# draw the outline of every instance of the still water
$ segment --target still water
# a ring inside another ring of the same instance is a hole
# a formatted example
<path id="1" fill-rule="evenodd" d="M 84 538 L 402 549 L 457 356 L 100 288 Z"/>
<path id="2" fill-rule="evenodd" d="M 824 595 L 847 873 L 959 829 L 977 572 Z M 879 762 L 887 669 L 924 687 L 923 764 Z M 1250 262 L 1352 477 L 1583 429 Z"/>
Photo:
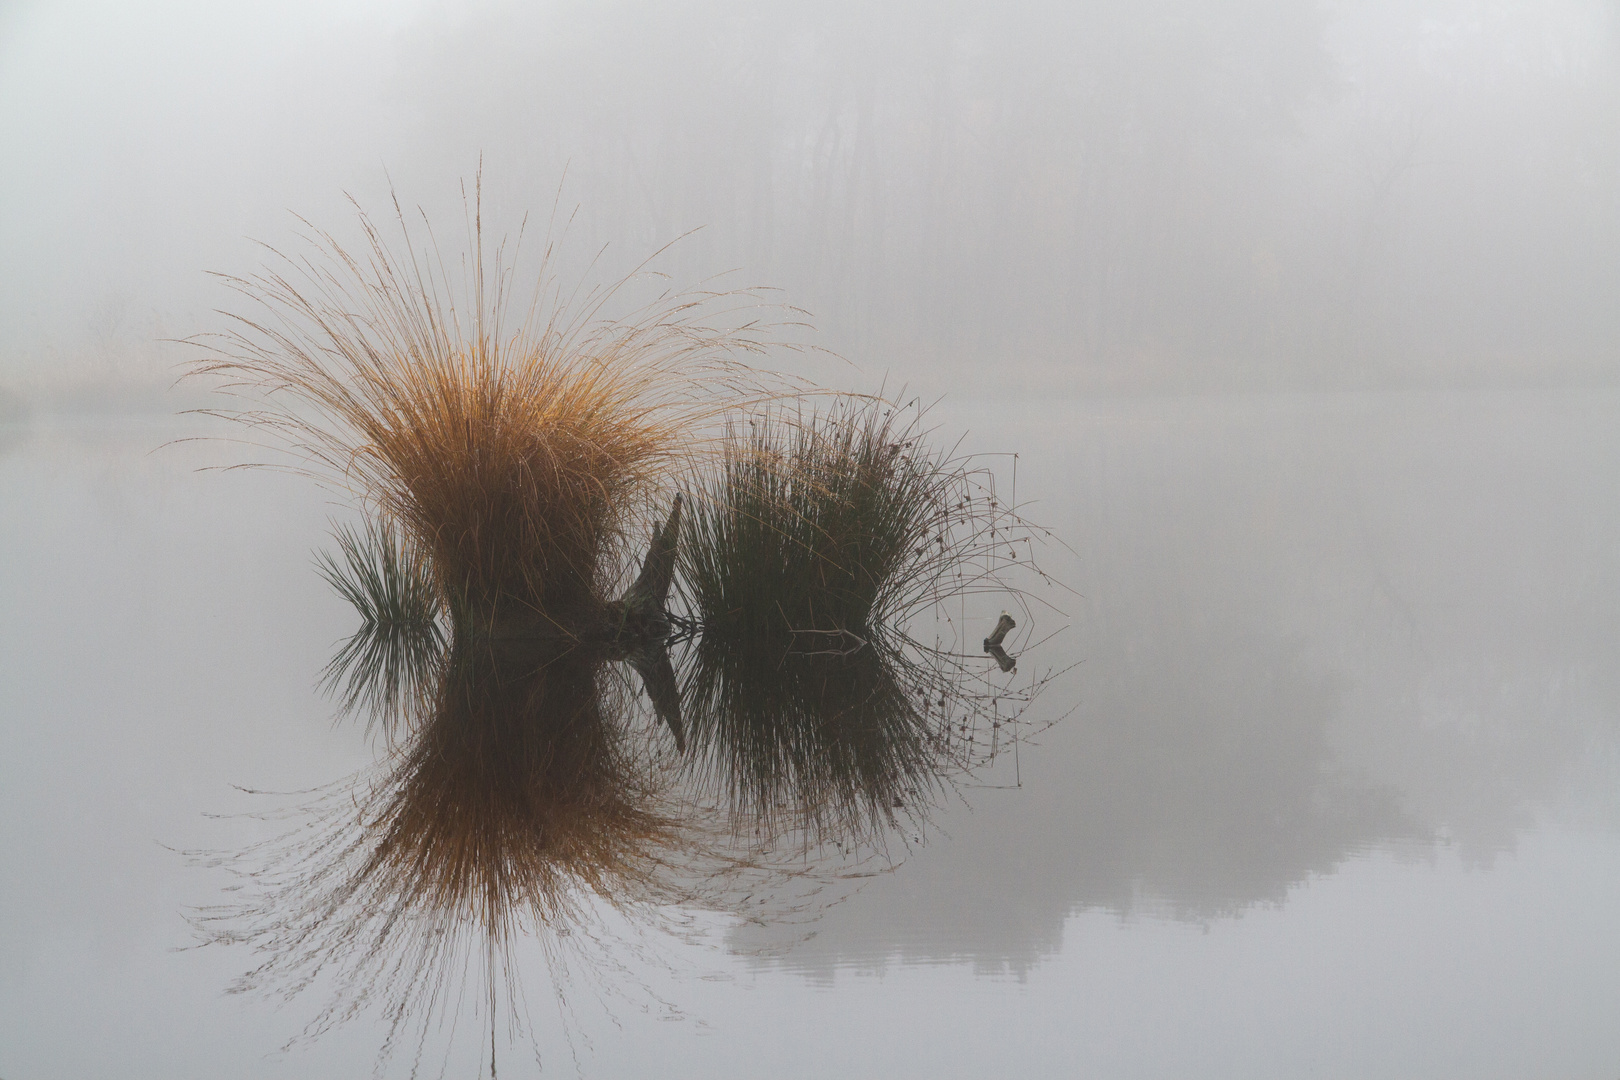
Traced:
<path id="1" fill-rule="evenodd" d="M 656 941 L 625 959 L 629 993 L 586 979 L 559 1009 L 537 968 L 529 996 L 548 1072 L 594 1076 L 1620 1076 L 1620 665 L 1620 394 L 1607 391 L 946 401 L 930 415 L 945 440 L 984 452 L 1018 451 L 1018 497 L 1067 544 L 1044 552 L 1044 566 L 1069 585 L 1020 668 L 1065 669 L 1036 705 L 1056 726 L 964 787 L 900 865 L 815 901 L 811 918 L 759 925 L 698 913 L 689 940 Z M 215 901 L 229 881 L 187 864 L 175 849 L 232 847 L 263 834 L 252 819 L 207 817 L 263 808 L 242 787 L 291 792 L 330 782 L 370 760 L 368 744 L 314 685 L 353 616 L 313 570 L 311 556 L 343 509 L 306 480 L 267 471 L 199 471 L 240 456 L 218 441 L 170 442 L 231 432 L 165 416 L 45 416 L 0 431 L 0 731 L 0 1077 L 350 1077 L 371 1071 L 382 1029 L 367 1017 L 284 1054 L 312 1006 L 222 993 L 253 958 L 224 947 L 193 948 L 185 911 Z M 501 1059 L 501 1076 L 533 1073 L 522 1056 Z"/>

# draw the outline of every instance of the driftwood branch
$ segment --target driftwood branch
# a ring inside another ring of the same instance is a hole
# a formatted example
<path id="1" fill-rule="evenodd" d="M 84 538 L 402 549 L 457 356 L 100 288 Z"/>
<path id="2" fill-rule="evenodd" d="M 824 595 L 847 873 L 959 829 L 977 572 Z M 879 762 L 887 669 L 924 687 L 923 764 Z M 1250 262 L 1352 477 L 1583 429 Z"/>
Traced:
<path id="1" fill-rule="evenodd" d="M 643 617 L 664 616 L 675 568 L 683 501 L 682 495 L 677 493 L 674 497 L 671 513 L 663 526 L 655 531 L 641 570 L 635 582 L 618 602 L 629 616 L 632 612 Z"/>
<path id="2" fill-rule="evenodd" d="M 1005 650 L 1002 643 L 1007 633 L 1016 627 L 1016 622 L 1007 612 L 1003 611 L 991 635 L 983 640 L 983 651 L 995 659 L 1003 672 L 1010 672 L 1016 668 L 1016 658 L 1010 656 Z"/>

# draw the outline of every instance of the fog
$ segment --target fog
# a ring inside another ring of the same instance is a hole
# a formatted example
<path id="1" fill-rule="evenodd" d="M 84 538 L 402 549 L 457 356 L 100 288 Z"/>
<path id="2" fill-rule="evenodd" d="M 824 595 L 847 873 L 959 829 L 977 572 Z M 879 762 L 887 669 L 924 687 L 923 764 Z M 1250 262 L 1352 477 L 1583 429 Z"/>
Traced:
<path id="1" fill-rule="evenodd" d="M 867 374 L 943 389 L 965 374 L 1010 391 L 1583 384 L 1612 381 L 1620 303 L 1620 7 L 1611 2 L 1191 3 L 794 5 L 573 3 L 456 6 L 351 2 L 248 9 L 212 4 L 12 3 L 0 17 L 0 383 L 23 395 L 167 380 L 184 354 L 163 341 L 209 328 L 224 295 L 204 271 L 245 272 L 262 258 L 248 238 L 285 247 L 299 214 L 339 232 L 351 218 L 343 192 L 381 211 L 391 188 L 442 223 L 459 223 L 461 186 L 483 163 L 487 231 L 511 232 L 525 215 L 573 214 L 572 247 L 622 269 L 694 229 L 659 265 L 685 283 L 728 272 L 812 312 L 821 343 Z"/>
<path id="2" fill-rule="evenodd" d="M 1044 563 L 1073 588 L 1067 630 L 1020 656 L 1020 670 L 1070 667 L 1034 705 L 1058 724 L 946 803 L 925 843 L 812 921 L 729 926 L 660 990 L 693 1020 L 679 1025 L 627 1008 L 609 1025 L 586 994 L 577 1007 L 596 1043 L 577 1071 L 587 1076 L 1072 1075 L 1076 1060 L 1127 1076 L 1297 1076 L 1329 1058 L 1345 1076 L 1609 1076 L 1619 1058 L 1620 943 L 1612 913 L 1620 875 L 1620 690 L 1613 661 L 1620 585 L 1620 392 L 1518 390 L 947 400 L 935 419 L 987 446 L 1020 446 L 1019 491 L 1073 550 L 1051 549 Z M 0 876 L 0 1076 L 365 1076 L 383 1035 L 361 1019 L 290 1055 L 274 1052 L 306 1022 L 311 1006 L 222 992 L 255 958 L 241 948 L 193 948 L 183 912 L 230 897 L 241 882 L 186 865 L 174 849 L 235 847 L 261 837 L 251 822 L 208 815 L 264 808 L 264 794 L 324 785 L 373 759 L 358 724 L 337 724 L 318 675 L 356 619 L 310 564 L 335 507 L 306 477 L 256 470 L 217 473 L 225 427 L 169 417 L 44 416 L 0 428 L 0 591 L 11 617 L 0 623 L 0 848 L 11 871 Z M 548 971 L 535 965 L 524 981 L 541 996 Z M 563 1037 L 547 1027 L 550 1061 L 564 1056 Z M 176 435 L 216 436 L 153 450 Z"/>
<path id="3" fill-rule="evenodd" d="M 1476 871 L 1494 867 L 1555 820 L 1614 835 L 1613 755 L 1620 742 L 1620 687 L 1611 673 L 1616 583 L 1612 391 L 1445 393 L 1264 395 L 1006 404 L 995 437 L 1023 439 L 1023 485 L 1063 494 L 1058 529 L 1078 551 L 1060 570 L 1084 594 L 1057 654 L 1084 659 L 1049 705 L 1073 712 L 1024 752 L 1021 791 L 976 790 L 940 825 L 949 838 L 828 916 L 817 939 L 787 952 L 779 963 L 829 977 L 834 966 L 970 959 L 981 971 L 1025 973 L 1073 941 L 1064 920 L 1090 908 L 1127 920 L 1166 916 L 1206 925 L 1286 903 L 1374 849 L 1426 864 L 1447 856 Z M 741 947 L 769 937 L 751 926 L 736 935 Z M 984 407 L 962 407 L 951 418 L 984 417 Z"/>
<path id="4" fill-rule="evenodd" d="M 276 470 L 219 470 L 255 455 L 220 417 L 178 412 L 221 401 L 179 374 L 244 301 L 216 275 L 255 275 L 312 230 L 363 243 L 356 204 L 391 231 L 396 197 L 422 248 L 421 210 L 455 277 L 476 198 L 485 239 L 522 234 L 529 258 L 560 237 L 559 281 L 611 282 L 647 260 L 677 288 L 761 290 L 789 348 L 767 353 L 790 376 L 925 404 L 925 443 L 966 452 L 1051 541 L 1039 554 L 1042 587 L 957 609 L 972 663 L 1007 672 L 974 650 L 1002 607 L 1019 610 L 1012 686 L 1040 687 L 1014 739 L 898 831 L 883 859 L 805 888 L 802 921 L 696 906 L 672 961 L 610 967 L 652 996 L 622 1011 L 574 1001 L 539 958 L 523 976 L 558 1012 L 532 1026 L 551 1066 L 586 1075 L 658 1075 L 1614 1076 L 1619 1063 L 1620 681 L 1620 482 L 1620 0 L 1090 0 L 1084 3 L 438 2 L 434 0 L 289 0 L 273 5 L 0 0 L 0 604 L 0 864 L 0 987 L 0 1074 L 350 1076 L 374 1067 L 381 1035 L 362 1019 L 288 1054 L 302 1006 L 223 993 L 253 960 L 242 947 L 198 948 L 185 916 L 237 887 L 179 855 L 251 844 L 264 791 L 305 792 L 380 759 L 357 725 L 339 725 L 318 679 L 355 616 L 310 564 L 332 524 L 370 510 L 360 493 Z"/>

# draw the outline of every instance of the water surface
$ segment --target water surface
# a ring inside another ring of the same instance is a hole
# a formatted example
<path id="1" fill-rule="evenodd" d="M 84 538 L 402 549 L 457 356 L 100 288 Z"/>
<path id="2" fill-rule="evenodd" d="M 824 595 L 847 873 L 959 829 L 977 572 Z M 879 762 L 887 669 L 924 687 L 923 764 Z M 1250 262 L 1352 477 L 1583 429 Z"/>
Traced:
<path id="1" fill-rule="evenodd" d="M 541 1019 L 550 1068 L 593 1076 L 659 1075 L 1610 1076 L 1620 1069 L 1620 932 L 1611 916 L 1620 888 L 1620 608 L 1620 393 L 1482 393 L 947 401 L 932 418 L 979 450 L 1018 451 L 1018 496 L 1069 545 L 1047 550 L 1044 564 L 1074 588 L 1040 629 L 1067 628 L 1020 665 L 1070 669 L 1039 702 L 1058 725 L 965 789 L 917 851 L 805 925 L 714 926 L 702 944 L 667 946 L 675 973 L 642 972 L 655 994 L 601 1008 L 591 997 L 567 1024 Z M 215 898 L 221 883 L 169 849 L 243 843 L 255 825 L 203 817 L 254 806 L 234 785 L 290 791 L 334 780 L 369 760 L 367 744 L 314 689 L 321 666 L 352 619 L 310 565 L 339 506 L 307 480 L 263 471 L 196 471 L 241 456 L 219 443 L 160 444 L 206 430 L 176 419 L 41 416 L 0 436 L 0 677 L 5 753 L 0 771 L 0 1076 L 337 1077 L 369 1071 L 381 1029 L 364 1019 L 307 1048 L 276 1054 L 309 1009 L 221 994 L 252 958 L 219 948 L 172 952 L 191 940 L 181 911 Z"/>

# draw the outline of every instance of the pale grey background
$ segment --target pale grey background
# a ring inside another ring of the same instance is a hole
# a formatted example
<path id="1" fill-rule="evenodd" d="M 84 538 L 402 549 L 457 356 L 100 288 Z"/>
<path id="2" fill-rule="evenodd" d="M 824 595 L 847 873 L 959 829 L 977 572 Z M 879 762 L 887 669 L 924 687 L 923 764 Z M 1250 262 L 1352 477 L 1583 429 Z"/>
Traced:
<path id="1" fill-rule="evenodd" d="M 313 684 L 348 618 L 309 562 L 340 506 L 309 482 L 268 472 L 197 472 L 242 456 L 223 442 L 163 444 L 222 429 L 174 415 L 200 392 L 169 386 L 185 350 L 162 339 L 215 327 L 227 297 L 203 271 L 250 272 L 262 258 L 246 236 L 287 244 L 294 210 L 352 237 L 344 190 L 381 211 L 390 183 L 459 238 L 459 185 L 483 154 L 489 229 L 576 206 L 571 267 L 608 242 L 607 274 L 699 225 L 662 263 L 678 279 L 772 284 L 815 315 L 819 343 L 849 359 L 787 358 L 805 375 L 947 395 L 931 421 L 971 449 L 1020 452 L 1019 491 L 1072 548 L 1048 551 L 1070 625 L 1037 662 L 1073 668 L 1039 705 L 1065 721 L 1021 756 L 1022 790 L 969 790 L 926 849 L 821 917 L 808 941 L 722 926 L 650 982 L 688 1018 L 584 1002 L 573 1030 L 585 1075 L 1613 1076 L 1620 1072 L 1620 778 L 1616 592 L 1620 585 L 1620 242 L 1620 11 L 1613 3 L 1163 3 L 1076 5 L 153 5 L 20 3 L 0 13 L 0 695 L 0 1077 L 351 1077 L 369 1070 L 381 1033 L 363 1022 L 285 1058 L 273 1054 L 308 1012 L 221 993 L 249 958 L 187 944 L 181 910 L 220 894 L 168 848 L 245 840 L 252 828 L 203 817 L 250 804 L 231 785 L 289 789 L 337 778 L 369 758 Z M 575 1058 L 551 1025 L 547 1066 L 572 1072 Z"/>

